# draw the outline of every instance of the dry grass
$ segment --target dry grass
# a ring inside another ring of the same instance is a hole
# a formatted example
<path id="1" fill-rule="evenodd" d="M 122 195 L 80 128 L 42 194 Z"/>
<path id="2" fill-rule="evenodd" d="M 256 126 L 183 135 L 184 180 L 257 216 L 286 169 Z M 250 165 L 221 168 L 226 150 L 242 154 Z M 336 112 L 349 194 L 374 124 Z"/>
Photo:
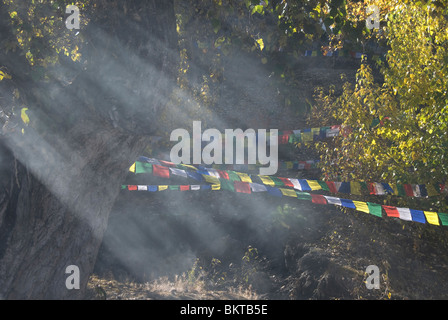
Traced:
<path id="1" fill-rule="evenodd" d="M 88 291 L 86 299 L 95 300 L 99 299 L 114 300 L 210 300 L 257 300 L 261 298 L 252 290 L 246 289 L 239 287 L 229 287 L 224 290 L 208 290 L 203 280 L 196 280 L 192 281 L 184 275 L 176 275 L 172 281 L 167 277 L 162 277 L 153 281 L 145 283 L 139 283 L 131 281 L 120 282 L 114 279 L 107 279 L 92 275 L 88 284 Z"/>

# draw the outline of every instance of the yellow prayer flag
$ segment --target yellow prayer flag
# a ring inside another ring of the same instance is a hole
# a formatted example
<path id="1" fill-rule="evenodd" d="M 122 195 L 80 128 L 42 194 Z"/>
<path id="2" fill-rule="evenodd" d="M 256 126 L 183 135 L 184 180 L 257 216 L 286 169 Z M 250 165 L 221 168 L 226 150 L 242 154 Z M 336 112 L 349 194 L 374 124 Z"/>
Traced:
<path id="1" fill-rule="evenodd" d="M 306 180 L 312 191 L 313 190 L 320 190 L 322 189 L 321 185 L 316 181 L 318 180 Z"/>
<path id="2" fill-rule="evenodd" d="M 356 210 L 361 211 L 367 213 L 369 213 L 369 209 L 367 203 L 365 202 L 352 200 L 355 205 L 356 209 Z"/>
<path id="3" fill-rule="evenodd" d="M 297 197 L 297 195 L 294 189 L 279 188 L 283 195 L 291 197 Z"/>
<path id="4" fill-rule="evenodd" d="M 292 169 L 293 167 L 293 162 L 291 161 L 287 161 L 286 164 L 286 168 L 288 169 Z"/>
<path id="5" fill-rule="evenodd" d="M 134 163 L 129 169 L 130 172 L 134 172 L 135 174 L 136 167 L 136 163 Z"/>
<path id="6" fill-rule="evenodd" d="M 182 166 L 195 170 L 197 170 L 197 168 L 191 165 L 185 164 L 181 164 Z"/>
<path id="7" fill-rule="evenodd" d="M 158 187 L 158 191 L 168 190 L 166 189 L 168 189 L 168 185 L 159 185 Z"/>
<path id="8" fill-rule="evenodd" d="M 275 182 L 268 176 L 265 176 L 259 175 L 260 178 L 263 183 L 263 184 L 271 186 L 275 186 Z"/>
<path id="9" fill-rule="evenodd" d="M 245 173 L 236 172 L 239 177 L 240 177 L 241 181 L 249 183 L 252 183 L 252 181 L 249 175 Z"/>
<path id="10" fill-rule="evenodd" d="M 301 139 L 303 143 L 311 142 L 313 141 L 313 137 L 311 132 L 310 131 L 308 132 L 301 132 L 301 137 L 302 135 Z"/>
<path id="11" fill-rule="evenodd" d="M 209 175 L 203 174 L 202 175 L 207 183 L 216 184 L 220 184 L 220 180 L 217 177 Z"/>
<path id="12" fill-rule="evenodd" d="M 391 183 L 389 184 L 393 190 L 393 194 L 395 195 L 399 195 L 398 188 L 396 183 Z"/>
<path id="13" fill-rule="evenodd" d="M 438 216 L 436 212 L 424 211 L 425 216 L 428 222 L 429 223 L 435 225 L 440 225 L 439 222 Z"/>
<path id="14" fill-rule="evenodd" d="M 220 184 L 213 184 L 212 186 L 211 184 L 211 189 L 214 190 L 220 190 L 221 186 Z"/>
<path id="15" fill-rule="evenodd" d="M 361 186 L 359 182 L 350 182 L 351 194 L 357 195 L 361 195 Z"/>
<path id="16" fill-rule="evenodd" d="M 432 184 L 426 184 L 426 189 L 429 197 L 434 196 L 439 195 L 439 191 L 438 193 L 435 188 Z"/>

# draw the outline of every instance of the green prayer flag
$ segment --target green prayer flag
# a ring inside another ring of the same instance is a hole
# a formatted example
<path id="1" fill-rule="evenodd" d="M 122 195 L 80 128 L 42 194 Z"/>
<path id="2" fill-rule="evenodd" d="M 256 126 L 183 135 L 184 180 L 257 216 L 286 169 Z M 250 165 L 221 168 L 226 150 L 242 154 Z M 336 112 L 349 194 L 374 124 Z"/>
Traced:
<path id="1" fill-rule="evenodd" d="M 367 204 L 369 209 L 369 213 L 376 216 L 381 217 L 382 217 L 382 209 L 381 205 L 373 203 L 367 202 Z"/>
<path id="2" fill-rule="evenodd" d="M 443 226 L 447 226 L 448 224 L 448 214 L 446 213 L 438 213 L 438 215 L 440 219 L 441 223 Z"/>
<path id="3" fill-rule="evenodd" d="M 236 172 L 232 171 L 228 170 L 230 171 L 227 171 L 229 178 L 232 182 L 233 185 L 233 181 L 237 181 L 241 181 L 240 177 L 238 176 Z"/>
<path id="4" fill-rule="evenodd" d="M 135 164 L 135 173 L 152 173 L 152 164 L 144 162 L 136 161 Z"/>
<path id="5" fill-rule="evenodd" d="M 329 191 L 330 191 L 330 190 L 328 186 L 325 181 L 319 180 L 317 180 L 318 184 L 321 186 L 322 190 Z"/>
<path id="6" fill-rule="evenodd" d="M 222 190 L 227 190 L 235 192 L 234 186 L 234 182 L 231 180 L 224 179 L 220 179 L 221 189 Z"/>
<path id="7" fill-rule="evenodd" d="M 284 186 L 283 180 L 282 182 L 278 177 L 273 176 L 269 176 L 272 181 L 274 181 L 275 185 L 273 186 Z"/>
<path id="8" fill-rule="evenodd" d="M 396 184 L 397 188 L 398 194 L 400 196 L 406 196 L 406 194 L 403 184 L 399 183 Z"/>
<path id="9" fill-rule="evenodd" d="M 169 185 L 169 190 L 179 190 L 180 188 L 180 186 L 178 185 Z"/>
<path id="10" fill-rule="evenodd" d="M 310 194 L 306 192 L 304 192 L 296 191 L 297 197 L 298 199 L 303 200 L 312 200 L 312 198 Z"/>

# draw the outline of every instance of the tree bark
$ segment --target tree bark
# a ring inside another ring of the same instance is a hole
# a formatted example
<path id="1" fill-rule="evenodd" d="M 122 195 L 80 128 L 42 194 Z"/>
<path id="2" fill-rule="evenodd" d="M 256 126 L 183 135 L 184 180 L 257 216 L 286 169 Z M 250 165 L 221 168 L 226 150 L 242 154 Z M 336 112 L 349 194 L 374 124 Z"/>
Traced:
<path id="1" fill-rule="evenodd" d="M 108 216 L 129 167 L 144 148 L 149 134 L 153 133 L 157 124 L 157 115 L 175 84 L 175 69 L 178 65 L 177 40 L 173 1 L 118 1 L 101 2 L 108 11 L 93 18 L 87 30 L 82 30 L 89 42 L 84 51 L 88 64 L 76 67 L 78 76 L 70 85 L 52 82 L 48 84 L 34 83 L 19 88 L 26 96 L 31 114 L 31 125 L 21 128 L 20 116 L 11 112 L 8 120 L 3 113 L 4 124 L 0 140 L 0 299 L 81 299 L 84 295 L 89 276 L 93 270 L 96 257 L 107 224 Z M 80 289 L 67 289 L 65 268 L 70 265 L 77 265 L 80 271 Z M 3 65 L 9 66 L 14 78 L 25 78 L 23 69 L 16 76 L 14 68 L 21 57 L 16 54 L 0 56 Z"/>

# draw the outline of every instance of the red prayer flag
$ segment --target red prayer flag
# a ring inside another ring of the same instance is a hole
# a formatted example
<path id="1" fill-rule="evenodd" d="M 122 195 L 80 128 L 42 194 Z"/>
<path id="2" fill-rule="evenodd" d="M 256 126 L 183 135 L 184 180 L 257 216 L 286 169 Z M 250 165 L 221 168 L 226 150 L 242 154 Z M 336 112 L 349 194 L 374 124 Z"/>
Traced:
<path id="1" fill-rule="evenodd" d="M 281 134 L 283 135 L 279 135 L 278 140 L 279 138 L 279 144 L 287 144 L 289 141 L 289 135 L 285 134 Z"/>
<path id="2" fill-rule="evenodd" d="M 405 184 L 403 185 L 406 195 L 409 196 L 414 196 L 413 190 L 411 185 L 409 184 Z"/>
<path id="3" fill-rule="evenodd" d="M 229 177 L 227 172 L 222 170 L 217 170 L 220 176 L 220 178 L 226 179 L 229 180 Z"/>
<path id="4" fill-rule="evenodd" d="M 241 181 L 234 181 L 234 187 L 236 192 L 245 193 L 251 193 L 251 189 L 249 183 Z"/>
<path id="5" fill-rule="evenodd" d="M 323 195 L 315 194 L 311 194 L 312 200 L 313 203 L 320 204 L 327 204 L 327 200 L 326 199 Z"/>
<path id="6" fill-rule="evenodd" d="M 288 178 L 278 177 L 284 184 L 285 186 L 290 187 L 294 187 L 294 186 Z"/>
<path id="7" fill-rule="evenodd" d="M 326 183 L 329 188 L 330 192 L 335 193 L 337 193 L 338 192 L 336 187 L 333 181 L 326 181 Z"/>
<path id="8" fill-rule="evenodd" d="M 128 185 L 128 190 L 132 191 L 137 190 L 138 186 L 137 188 L 137 185 Z"/>
<path id="9" fill-rule="evenodd" d="M 180 191 L 186 191 L 190 190 L 190 186 L 188 185 L 180 185 Z"/>
<path id="10" fill-rule="evenodd" d="M 382 205 L 382 206 L 386 212 L 387 216 L 391 217 L 395 217 L 400 218 L 399 213 L 396 207 L 392 206 L 390 206 Z"/>
<path id="11" fill-rule="evenodd" d="M 154 164 L 153 167 L 153 175 L 165 178 L 169 178 L 170 177 L 169 168 Z"/>
<path id="12" fill-rule="evenodd" d="M 374 183 L 368 182 L 367 185 L 368 189 L 370 194 L 374 195 L 376 194 L 376 190 L 375 185 Z"/>
<path id="13" fill-rule="evenodd" d="M 173 167 L 177 167 L 175 166 L 177 165 L 172 162 L 167 161 L 163 160 L 159 160 L 159 162 L 166 166 Z"/>

